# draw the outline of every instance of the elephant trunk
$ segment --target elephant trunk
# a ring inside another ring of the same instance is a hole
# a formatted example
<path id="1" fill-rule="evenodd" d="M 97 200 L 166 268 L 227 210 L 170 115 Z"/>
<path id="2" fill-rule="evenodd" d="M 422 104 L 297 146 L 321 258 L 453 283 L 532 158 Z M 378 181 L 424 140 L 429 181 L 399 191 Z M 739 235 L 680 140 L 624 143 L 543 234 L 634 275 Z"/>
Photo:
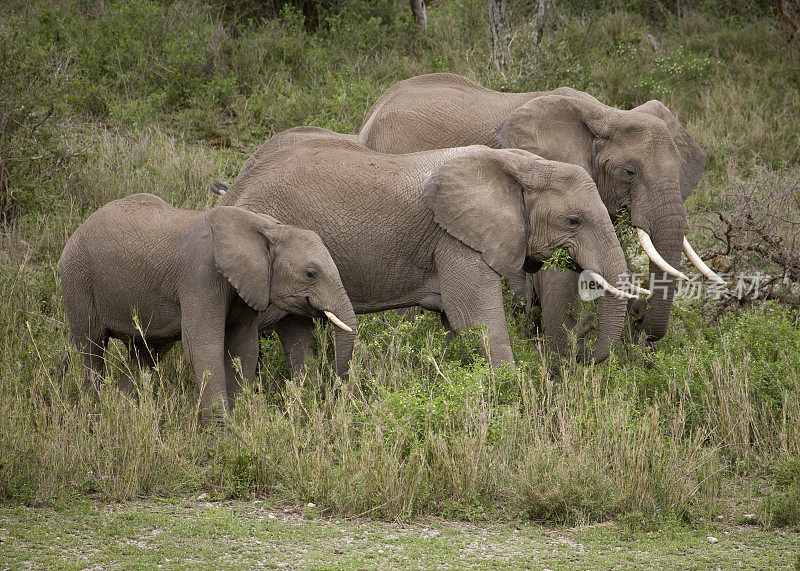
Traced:
<path id="1" fill-rule="evenodd" d="M 679 201 L 675 204 L 665 206 L 661 204 L 659 208 L 650 210 L 651 216 L 647 216 L 645 220 L 657 220 L 657 223 L 637 222 L 636 217 L 632 217 L 634 225 L 650 234 L 653 245 L 663 259 L 670 265 L 677 268 L 681 262 L 686 221 L 686 215 L 683 203 Z M 641 319 L 640 328 L 646 333 L 648 341 L 656 341 L 664 337 L 667 331 L 677 278 L 667 273 L 651 260 L 649 267 L 650 284 L 648 289 L 653 293 L 646 302 L 646 310 L 638 315 Z"/>
<path id="2" fill-rule="evenodd" d="M 598 314 L 597 337 L 589 354 L 579 354 L 584 360 L 593 361 L 597 363 L 607 359 L 614 345 L 619 339 L 626 320 L 628 300 L 607 292 L 598 299 Z M 627 267 L 622 250 L 618 242 L 607 250 L 608 254 L 600 265 L 599 272 L 610 284 L 618 288 L 625 289 L 623 285 L 626 281 Z"/>
<path id="3" fill-rule="evenodd" d="M 311 306 L 324 314 L 326 318 L 334 324 L 334 341 L 336 374 L 342 378 L 346 378 L 357 332 L 357 325 L 355 313 L 350 300 L 340 280 L 336 279 L 329 283 L 314 296 L 309 299 Z"/>
<path id="4" fill-rule="evenodd" d="M 606 292 L 598 300 L 598 314 L 597 337 L 591 350 L 588 354 L 583 350 L 579 351 L 578 357 L 582 360 L 587 361 L 601 362 L 608 357 L 613 346 L 619 339 L 626 319 L 628 299 Z M 593 258 L 582 260 L 580 255 L 575 260 L 586 270 L 595 271 L 613 287 L 623 290 L 628 290 L 625 286 L 627 282 L 627 266 L 623 251 L 609 223 L 606 231 L 601 238 L 596 241 L 592 251 L 600 253 Z M 606 246 L 597 247 L 598 243 Z"/>
<path id="5" fill-rule="evenodd" d="M 342 323 L 352 330 L 348 331 L 338 325 L 335 329 L 334 336 L 335 361 L 336 375 L 343 379 L 347 378 L 349 370 L 349 364 L 352 356 L 357 330 L 357 325 L 355 313 L 351 303 L 343 287 L 341 287 L 340 293 L 336 298 L 336 302 L 331 310 Z"/>

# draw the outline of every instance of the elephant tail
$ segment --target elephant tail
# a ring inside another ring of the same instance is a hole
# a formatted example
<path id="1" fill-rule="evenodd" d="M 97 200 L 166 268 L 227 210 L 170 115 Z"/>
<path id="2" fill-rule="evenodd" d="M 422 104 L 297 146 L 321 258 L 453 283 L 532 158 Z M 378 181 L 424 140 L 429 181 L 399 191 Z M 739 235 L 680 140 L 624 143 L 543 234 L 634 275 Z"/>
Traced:
<path id="1" fill-rule="evenodd" d="M 213 193 L 221 196 L 226 194 L 228 190 L 228 186 L 223 183 L 219 181 L 214 181 L 210 186 L 210 191 Z"/>
<path id="2" fill-rule="evenodd" d="M 66 376 L 69 366 L 72 360 L 72 347 L 74 346 L 75 340 L 72 332 L 69 332 L 68 336 L 69 344 L 65 350 L 64 354 L 62 358 L 62 378 Z"/>

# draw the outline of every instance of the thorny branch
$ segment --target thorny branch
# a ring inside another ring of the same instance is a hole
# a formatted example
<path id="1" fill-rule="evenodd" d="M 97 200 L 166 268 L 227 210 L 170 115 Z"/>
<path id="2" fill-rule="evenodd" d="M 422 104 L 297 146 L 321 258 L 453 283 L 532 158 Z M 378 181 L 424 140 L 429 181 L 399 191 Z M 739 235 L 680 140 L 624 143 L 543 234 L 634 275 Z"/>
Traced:
<path id="1" fill-rule="evenodd" d="M 717 245 L 713 251 L 705 253 L 704 258 L 715 260 L 723 272 L 735 275 L 759 275 L 759 299 L 773 299 L 792 305 L 800 304 L 800 251 L 796 248 L 800 230 L 800 177 L 781 180 L 779 174 L 762 169 L 753 181 L 734 183 L 738 187 L 734 206 L 725 210 L 718 210 L 715 214 L 716 222 L 709 220 L 710 224 L 706 226 Z M 752 298 L 739 299 L 731 297 L 722 301 L 716 315 L 731 307 L 752 302 Z"/>

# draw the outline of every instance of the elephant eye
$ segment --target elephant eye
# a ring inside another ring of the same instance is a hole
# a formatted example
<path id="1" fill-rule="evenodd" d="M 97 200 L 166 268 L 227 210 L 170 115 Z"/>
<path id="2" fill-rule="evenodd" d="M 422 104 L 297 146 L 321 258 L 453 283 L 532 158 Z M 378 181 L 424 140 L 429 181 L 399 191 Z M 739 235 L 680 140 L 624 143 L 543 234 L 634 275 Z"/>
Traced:
<path id="1" fill-rule="evenodd" d="M 623 168 L 623 171 L 627 177 L 633 177 L 636 173 L 632 166 L 628 166 Z"/>
<path id="2" fill-rule="evenodd" d="M 577 216 L 570 216 L 568 219 L 568 223 L 570 227 L 575 228 L 579 226 L 580 224 L 580 218 Z"/>
<path id="3" fill-rule="evenodd" d="M 308 279 L 316 279 L 318 275 L 318 272 L 316 268 L 310 268 L 306 270 L 306 275 Z"/>

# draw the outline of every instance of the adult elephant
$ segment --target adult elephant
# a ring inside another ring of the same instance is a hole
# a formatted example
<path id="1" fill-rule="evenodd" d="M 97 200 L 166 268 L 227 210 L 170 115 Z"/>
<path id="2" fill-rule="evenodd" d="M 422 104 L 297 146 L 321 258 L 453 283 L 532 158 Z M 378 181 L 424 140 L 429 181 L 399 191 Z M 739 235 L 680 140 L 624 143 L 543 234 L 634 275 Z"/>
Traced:
<path id="1" fill-rule="evenodd" d="M 296 130 L 288 130 L 264 144 L 274 151 L 256 153 L 219 203 L 272 215 L 318 233 L 331 253 L 356 313 L 365 313 L 415 306 L 441 312 L 445 326 L 460 331 L 481 325 L 487 328 L 491 364 L 513 360 L 503 307 L 500 274 L 513 273 L 547 259 L 557 247 L 566 247 L 582 267 L 595 273 L 610 291 L 625 296 L 612 286 L 626 270 L 624 256 L 594 184 L 584 170 L 572 165 L 546 160 L 524 151 L 473 146 L 401 155 L 389 155 L 370 150 L 346 140 L 327 137 L 286 146 L 280 139 L 296 137 Z M 621 334 L 627 299 L 609 295 L 600 300 L 599 335 L 590 355 L 600 361 Z M 299 368 L 310 346 L 312 329 L 309 319 L 293 316 L 275 327 L 282 343 L 292 357 L 291 370 Z M 344 353 L 352 344 L 352 334 L 336 330 L 336 348 Z"/>
<path id="2" fill-rule="evenodd" d="M 684 237 L 686 214 L 683 203 L 699 181 L 705 165 L 705 154 L 662 102 L 653 100 L 626 112 L 603 104 L 588 94 L 564 87 L 552 91 L 521 93 L 501 93 L 483 87 L 459 75 L 440 73 L 414 77 L 397 83 L 380 96 L 367 115 L 357 139 L 360 144 L 384 153 L 404 153 L 480 143 L 493 148 L 520 148 L 546 158 L 582 166 L 596 183 L 605 208 L 612 219 L 627 209 L 650 261 L 651 284 L 656 288 L 649 300 L 634 301 L 634 312 L 649 341 L 661 339 L 667 331 L 676 278 L 686 277 L 674 267 L 680 263 L 682 247 L 698 269 L 711 279 L 721 281 L 694 253 Z M 577 274 L 550 270 L 539 273 L 534 281 L 542 305 L 544 329 L 550 344 L 563 352 L 567 339 L 566 329 L 576 323 L 568 314 L 569 306 L 577 302 Z"/>

